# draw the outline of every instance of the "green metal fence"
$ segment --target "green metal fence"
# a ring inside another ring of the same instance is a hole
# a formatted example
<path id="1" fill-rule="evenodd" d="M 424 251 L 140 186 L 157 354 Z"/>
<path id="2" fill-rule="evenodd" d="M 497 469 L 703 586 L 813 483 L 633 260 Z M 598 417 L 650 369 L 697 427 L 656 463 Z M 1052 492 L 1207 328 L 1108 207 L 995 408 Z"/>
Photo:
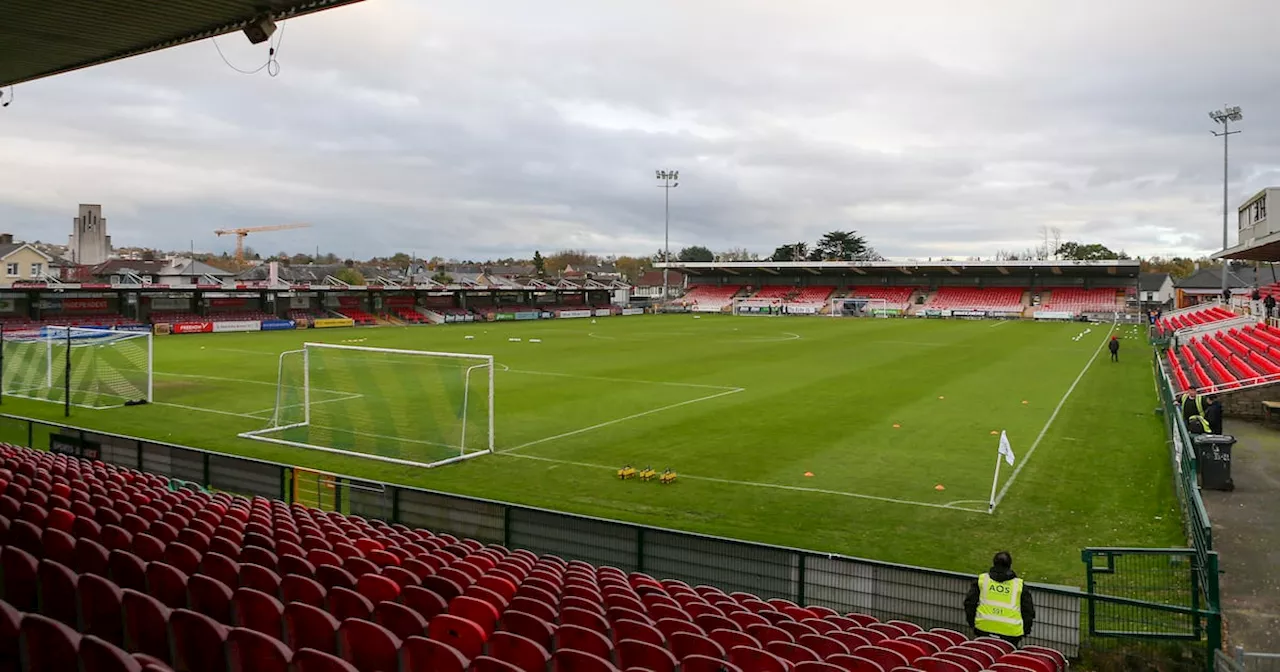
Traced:
<path id="1" fill-rule="evenodd" d="M 974 580 L 974 575 L 754 543 L 571 514 L 336 475 L 316 480 L 316 472 L 287 465 L 20 417 L 0 414 L 0 440 L 36 447 L 52 445 L 87 447 L 97 459 L 239 494 L 291 501 L 298 491 L 300 501 L 313 502 L 318 488 L 334 487 L 322 496 L 336 510 L 515 548 L 674 579 L 806 604 L 869 614 L 882 619 L 904 619 L 926 626 L 968 630 L 962 600 Z M 1073 587 L 1029 584 L 1038 616 L 1027 642 L 1052 647 L 1071 657 L 1092 656 L 1135 645 L 1146 647 L 1165 644 L 1176 625 L 1191 634 L 1213 615 L 1178 592 L 1105 594 L 1112 584 L 1090 582 L 1093 593 Z M 1205 670 L 1204 656 L 1183 657 L 1168 669 Z M 1159 579 L 1171 585 L 1186 580 L 1180 571 Z M 1145 549 L 1108 549 L 1113 553 L 1142 553 Z M 1198 557 L 1198 553 L 1181 548 L 1182 557 Z M 1189 633 L 1178 640 L 1195 639 Z"/>

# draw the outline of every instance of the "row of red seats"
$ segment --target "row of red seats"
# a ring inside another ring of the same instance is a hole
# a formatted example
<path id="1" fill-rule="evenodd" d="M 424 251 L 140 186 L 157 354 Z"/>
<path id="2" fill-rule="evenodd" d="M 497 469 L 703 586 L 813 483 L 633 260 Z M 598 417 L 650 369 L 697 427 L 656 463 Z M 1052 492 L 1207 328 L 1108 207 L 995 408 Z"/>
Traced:
<path id="1" fill-rule="evenodd" d="M 397 307 L 392 309 L 393 314 L 402 321 L 413 324 L 419 324 L 428 322 L 426 316 L 412 308 Z"/>
<path id="2" fill-rule="evenodd" d="M 906 310 L 909 306 L 911 298 L 917 288 L 913 287 L 856 286 L 855 286 L 849 289 L 848 297 L 858 298 L 879 299 L 884 300 L 888 309 Z"/>
<path id="3" fill-rule="evenodd" d="M 1202 308 L 1178 314 L 1162 317 L 1156 324 L 1157 329 L 1162 332 L 1171 332 L 1186 328 L 1232 319 L 1239 316 L 1218 304 L 1211 304 Z"/>
<path id="4" fill-rule="evenodd" d="M 1166 355 L 1175 380 L 1180 390 L 1193 389 L 1232 389 L 1280 380 L 1280 329 L 1262 324 L 1258 324 L 1195 337 L 1178 347 L 1169 349 Z"/>
<path id="5" fill-rule="evenodd" d="M 358 308 L 342 307 L 336 312 L 343 317 L 353 320 L 356 325 L 372 325 L 377 323 L 377 318 L 373 314 Z"/>
<path id="6" fill-rule="evenodd" d="M 1095 288 L 1089 289 L 1064 287 L 1050 289 L 1047 301 L 1042 302 L 1043 310 L 1069 312 L 1077 314 L 1084 312 L 1111 312 L 1125 308 L 1123 298 L 1119 293 L 1123 291 L 1115 288 Z"/>
<path id="7" fill-rule="evenodd" d="M 274 314 L 261 311 L 226 311 L 214 312 L 207 315 L 203 315 L 182 311 L 155 311 L 150 314 L 149 318 L 152 323 L 160 322 L 165 323 L 220 321 L 258 321 L 278 319 Z"/>
<path id="8" fill-rule="evenodd" d="M 433 670 L 543 670 L 551 659 L 558 669 L 613 671 L 613 664 L 667 672 L 682 664 L 684 670 L 847 670 L 883 672 L 910 665 L 927 672 L 973 672 L 1013 664 L 1003 672 L 1056 672 L 1065 664 L 1047 650 L 1016 653 L 999 640 L 974 640 L 944 629 L 926 633 L 913 624 L 831 611 L 686 584 L 518 551 L 265 500 L 164 490 L 162 478 L 16 448 L 0 448 L 4 461 L 0 516 L 9 524 L 3 533 L 4 599 L 68 622 L 74 617 L 65 605 L 78 601 L 75 622 L 103 639 L 117 638 L 126 649 L 176 663 L 191 646 L 236 656 L 236 642 L 252 640 L 256 669 L 282 669 L 307 649 L 339 656 L 358 669 L 391 669 L 413 659 L 415 647 L 431 651 Z M 76 600 L 41 601 L 41 594 L 68 596 L 68 590 L 81 592 Z M 122 632 L 105 630 L 113 621 Z"/>
<path id="9" fill-rule="evenodd" d="M 722 308 L 731 304 L 734 297 L 745 288 L 741 285 L 727 285 L 723 286 L 707 285 L 694 285 L 689 290 L 680 300 L 690 304 L 696 303 L 700 308 Z"/>
<path id="10" fill-rule="evenodd" d="M 1016 310 L 1022 308 L 1023 288 L 980 288 L 942 287 L 928 303 L 931 308 L 946 309 L 993 310 Z"/>

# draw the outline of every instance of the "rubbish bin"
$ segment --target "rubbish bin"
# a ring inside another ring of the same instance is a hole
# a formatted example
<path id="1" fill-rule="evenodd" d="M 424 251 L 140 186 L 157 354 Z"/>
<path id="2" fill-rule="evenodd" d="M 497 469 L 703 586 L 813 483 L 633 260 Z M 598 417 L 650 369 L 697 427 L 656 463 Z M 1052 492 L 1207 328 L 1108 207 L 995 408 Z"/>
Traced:
<path id="1" fill-rule="evenodd" d="M 1193 439 L 1197 457 L 1197 467 L 1201 487 L 1205 489 L 1230 491 L 1234 489 L 1231 473 L 1232 448 L 1236 441 L 1232 435 L 1195 435 Z"/>

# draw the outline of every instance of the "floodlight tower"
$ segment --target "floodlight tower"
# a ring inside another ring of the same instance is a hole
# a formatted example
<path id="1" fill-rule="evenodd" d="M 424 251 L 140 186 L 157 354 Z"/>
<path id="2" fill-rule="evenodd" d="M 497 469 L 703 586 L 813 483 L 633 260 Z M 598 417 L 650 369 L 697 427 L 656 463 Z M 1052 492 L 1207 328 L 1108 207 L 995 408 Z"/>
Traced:
<path id="1" fill-rule="evenodd" d="M 670 257 L 669 244 L 669 198 L 670 190 L 678 187 L 679 171 L 656 170 L 655 173 L 656 179 L 662 182 L 658 187 L 664 189 L 665 216 L 664 221 L 664 259 L 662 300 L 664 304 L 669 298 L 669 287 L 668 278 Z"/>
<path id="2" fill-rule="evenodd" d="M 1223 137 L 1223 192 L 1222 215 L 1222 247 L 1225 252 L 1228 246 L 1228 195 L 1229 177 L 1228 168 L 1229 164 L 1228 141 L 1230 135 L 1237 134 L 1242 131 L 1231 131 L 1228 125 L 1232 122 L 1238 122 L 1242 120 L 1241 108 L 1237 106 L 1230 106 L 1224 105 L 1223 109 L 1210 112 L 1209 117 L 1216 122 L 1222 124 L 1223 132 L 1212 131 L 1214 136 Z M 1223 298 L 1225 304 L 1229 285 L 1228 279 L 1229 261 L 1223 258 L 1222 282 Z"/>

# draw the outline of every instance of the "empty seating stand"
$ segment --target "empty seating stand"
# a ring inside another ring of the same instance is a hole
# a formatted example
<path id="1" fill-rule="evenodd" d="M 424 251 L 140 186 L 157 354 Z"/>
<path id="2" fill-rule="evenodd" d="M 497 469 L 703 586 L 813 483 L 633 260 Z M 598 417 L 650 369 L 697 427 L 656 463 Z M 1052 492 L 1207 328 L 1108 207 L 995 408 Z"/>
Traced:
<path id="1" fill-rule="evenodd" d="M 856 286 L 848 288 L 848 297 L 855 298 L 880 299 L 885 301 L 886 308 L 892 310 L 906 311 L 910 304 L 911 297 L 917 288 L 911 287 Z"/>
<path id="2" fill-rule="evenodd" d="M 976 288 L 942 287 L 929 302 L 927 307 L 948 310 L 1016 311 L 1023 309 L 1022 297 L 1024 288 Z"/>
<path id="3" fill-rule="evenodd" d="M 1107 313 L 1124 309 L 1124 290 L 1113 288 L 1095 288 L 1091 289 L 1062 287 L 1060 288 L 1048 288 L 1049 294 L 1047 301 L 1042 302 L 1042 309 L 1049 311 L 1069 312 L 1076 315 L 1083 313 Z"/>
<path id="4" fill-rule="evenodd" d="M 1215 333 L 1198 335 L 1176 347 L 1166 350 L 1166 360 L 1179 389 L 1220 390 L 1234 389 L 1280 381 L 1280 329 L 1262 324 L 1256 324 L 1241 328 L 1235 327 Z"/>
<path id="5" fill-rule="evenodd" d="M 1162 317 L 1156 324 L 1157 331 L 1167 335 L 1181 329 L 1210 324 L 1236 318 L 1240 316 L 1218 304 L 1211 304 L 1198 309 Z"/>
<path id="6" fill-rule="evenodd" d="M 913 624 L 773 600 L 572 561 L 266 499 L 169 489 L 166 478 L 0 443 L 0 669 L 21 657 L 25 669 L 162 670 L 341 671 L 432 670 L 444 672 L 657 671 L 849 670 L 883 672 L 906 666 L 929 672 L 974 672 L 1009 665 L 1038 672 L 1064 672 L 1067 663 L 1058 652 L 1030 646 L 1017 652 L 1000 640 L 976 639 L 945 629 L 925 631 Z"/>
<path id="7" fill-rule="evenodd" d="M 700 311 L 709 312 L 714 312 L 722 310 L 733 303 L 733 299 L 744 287 L 739 285 L 713 286 L 709 285 L 693 285 L 680 301 Z"/>

